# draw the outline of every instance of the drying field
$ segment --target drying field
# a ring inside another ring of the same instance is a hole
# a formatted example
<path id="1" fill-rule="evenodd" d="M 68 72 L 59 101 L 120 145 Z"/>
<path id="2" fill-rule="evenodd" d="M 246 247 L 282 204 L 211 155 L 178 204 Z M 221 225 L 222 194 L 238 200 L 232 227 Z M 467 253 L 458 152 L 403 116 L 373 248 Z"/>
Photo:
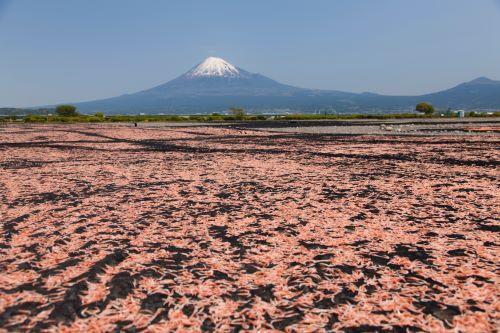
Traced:
<path id="1" fill-rule="evenodd" d="M 260 330 L 372 332 L 410 332 L 427 331 L 494 332 L 499 323 L 499 166 L 499 135 L 413 137 L 409 136 L 342 136 L 311 134 L 283 134 L 224 127 L 132 128 L 126 125 L 52 125 L 48 126 L 13 126 L 0 129 L 0 328 L 9 331 L 171 331 L 221 331 Z"/>

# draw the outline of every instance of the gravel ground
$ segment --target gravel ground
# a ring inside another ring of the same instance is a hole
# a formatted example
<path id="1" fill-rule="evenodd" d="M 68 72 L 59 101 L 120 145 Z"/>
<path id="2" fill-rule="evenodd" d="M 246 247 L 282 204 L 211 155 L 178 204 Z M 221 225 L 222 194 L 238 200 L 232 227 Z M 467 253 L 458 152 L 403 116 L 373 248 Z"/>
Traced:
<path id="1" fill-rule="evenodd" d="M 444 118 L 446 119 L 413 119 L 391 120 L 358 120 L 336 121 L 300 121 L 278 122 L 278 126 L 273 127 L 273 123 L 269 122 L 260 128 L 266 131 L 270 131 L 290 133 L 331 134 L 366 135 L 457 135 L 480 135 L 485 134 L 492 135 L 496 135 L 500 134 L 500 118 L 478 118 L 456 119 Z M 255 123 L 244 126 L 259 129 L 259 124 Z"/>
<path id="2" fill-rule="evenodd" d="M 0 129 L 0 331 L 88 332 L 251 331 L 328 332 L 497 332 L 499 325 L 499 219 L 500 212 L 499 137 L 488 132 L 480 136 L 355 136 L 278 133 L 222 127 L 181 127 L 132 128 L 128 125 L 8 126 Z"/>
<path id="3" fill-rule="evenodd" d="M 480 135 L 484 134 L 493 135 L 500 135 L 500 118 L 437 118 L 427 119 L 402 119 L 396 120 L 392 119 L 382 120 L 353 119 L 351 120 L 312 120 L 290 121 L 261 121 L 245 123 L 206 123 L 172 122 L 166 123 L 162 122 L 154 123 L 140 123 L 138 127 L 147 128 L 184 127 L 194 127 L 215 126 L 262 130 L 266 131 L 290 133 L 327 134 L 368 135 L 468 135 Z"/>
<path id="4" fill-rule="evenodd" d="M 265 128 L 266 131 L 270 131 L 292 133 L 332 134 L 372 135 L 392 135 L 390 134 L 404 135 L 481 135 L 485 133 L 489 135 L 500 135 L 500 124 L 496 123 L 486 123 L 479 125 L 471 126 L 471 124 L 434 124 L 424 125 L 404 124 L 370 125 L 356 126 L 358 125 L 342 126 L 318 126 L 304 127 L 300 126 L 296 127 Z"/>

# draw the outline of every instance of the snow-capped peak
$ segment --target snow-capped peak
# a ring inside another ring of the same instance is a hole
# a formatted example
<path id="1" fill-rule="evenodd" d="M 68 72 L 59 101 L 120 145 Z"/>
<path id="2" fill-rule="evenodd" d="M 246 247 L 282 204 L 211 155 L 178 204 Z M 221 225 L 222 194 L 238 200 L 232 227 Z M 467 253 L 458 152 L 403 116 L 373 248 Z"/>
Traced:
<path id="1" fill-rule="evenodd" d="M 240 75 L 239 70 L 233 65 L 223 59 L 215 57 L 209 57 L 186 74 L 190 77 L 209 77 L 213 76 L 218 77 L 236 77 Z"/>

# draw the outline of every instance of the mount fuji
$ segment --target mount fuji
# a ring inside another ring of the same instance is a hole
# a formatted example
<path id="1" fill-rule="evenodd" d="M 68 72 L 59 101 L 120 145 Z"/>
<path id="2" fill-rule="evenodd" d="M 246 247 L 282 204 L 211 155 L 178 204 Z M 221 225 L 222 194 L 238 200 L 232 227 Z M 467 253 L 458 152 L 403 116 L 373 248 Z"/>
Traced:
<path id="1" fill-rule="evenodd" d="M 302 90 L 297 88 L 279 83 L 262 75 L 248 72 L 229 63 L 221 58 L 210 57 L 199 64 L 183 75 L 167 83 L 151 89 L 144 91 L 138 94 L 153 95 L 158 98 L 174 98 L 185 97 L 190 98 L 203 96 L 207 97 L 212 96 L 254 96 L 285 95 L 295 93 Z"/>
<path id="2" fill-rule="evenodd" d="M 421 96 L 386 96 L 368 93 L 360 94 L 338 91 L 305 89 L 283 84 L 262 75 L 248 72 L 220 58 L 209 57 L 186 73 L 171 81 L 150 89 L 107 99 L 78 103 L 74 103 L 81 112 L 88 113 L 100 111 L 111 114 L 164 113 L 181 114 L 215 112 L 224 111 L 231 107 L 242 107 L 251 112 L 286 110 L 300 112 L 314 112 L 321 109 L 334 110 L 338 112 L 358 112 L 362 113 L 408 111 L 417 103 L 423 101 L 434 103 L 439 107 L 474 108 L 500 108 L 500 82 L 482 78 L 458 86 L 447 91 Z"/>
<path id="3" fill-rule="evenodd" d="M 259 74 L 251 73 L 235 66 L 220 58 L 209 57 L 178 78 L 153 88 L 135 93 L 102 100 L 80 103 L 76 104 L 79 110 L 84 112 L 101 111 L 109 113 L 135 113 L 139 112 L 152 113 L 158 112 L 175 113 L 184 113 L 218 111 L 222 111 L 234 106 L 242 106 L 253 109 L 257 109 L 275 105 L 275 99 L 286 99 L 307 90 L 285 85 Z"/>

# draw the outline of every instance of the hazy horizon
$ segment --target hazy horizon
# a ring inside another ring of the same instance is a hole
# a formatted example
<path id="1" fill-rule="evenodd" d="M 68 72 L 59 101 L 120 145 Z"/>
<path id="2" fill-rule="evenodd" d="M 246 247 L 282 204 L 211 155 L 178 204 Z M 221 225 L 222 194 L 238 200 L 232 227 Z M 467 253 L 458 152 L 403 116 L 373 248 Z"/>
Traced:
<path id="1" fill-rule="evenodd" d="M 483 76 L 500 80 L 500 44 L 497 39 L 500 29 L 500 0 L 469 0 L 418 1 L 385 0 L 376 2 L 365 0 L 313 1 L 305 3 L 300 1 L 285 1 L 241 3 L 222 1 L 208 3 L 199 1 L 140 2 L 112 0 L 104 3 L 94 0 L 69 3 L 61 0 L 39 2 L 33 0 L 17 1 L 0 0 L 0 43 L 3 47 L 0 56 L 0 106 L 31 106 L 100 99 L 143 90 L 168 81 L 182 74 L 210 55 L 220 57 L 243 69 L 268 76 L 280 82 L 300 87 L 397 95 L 418 95 L 450 88 L 460 83 Z"/>

